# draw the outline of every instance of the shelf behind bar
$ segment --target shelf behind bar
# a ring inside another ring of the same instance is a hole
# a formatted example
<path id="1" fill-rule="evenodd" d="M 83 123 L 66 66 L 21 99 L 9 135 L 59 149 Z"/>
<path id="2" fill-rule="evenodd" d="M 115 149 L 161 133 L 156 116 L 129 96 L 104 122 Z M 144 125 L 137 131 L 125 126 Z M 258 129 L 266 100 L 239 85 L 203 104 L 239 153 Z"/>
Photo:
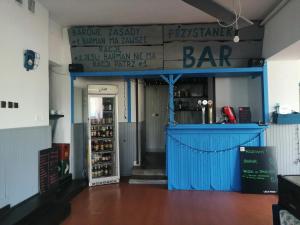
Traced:
<path id="1" fill-rule="evenodd" d="M 50 114 L 49 117 L 50 120 L 53 120 L 58 119 L 64 117 L 64 115 L 56 114 Z"/>

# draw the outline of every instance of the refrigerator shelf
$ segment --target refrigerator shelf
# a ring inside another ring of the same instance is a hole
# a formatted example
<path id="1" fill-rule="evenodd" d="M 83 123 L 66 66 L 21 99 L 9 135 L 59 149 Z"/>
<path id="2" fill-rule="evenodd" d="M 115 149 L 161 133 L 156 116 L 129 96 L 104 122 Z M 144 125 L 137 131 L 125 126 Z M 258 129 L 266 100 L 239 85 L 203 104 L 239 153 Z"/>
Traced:
<path id="1" fill-rule="evenodd" d="M 91 139 L 95 139 L 94 140 L 96 139 L 101 140 L 107 140 L 114 139 L 114 137 L 91 137 Z"/>
<path id="2" fill-rule="evenodd" d="M 101 154 L 110 153 L 114 153 L 116 152 L 112 149 L 110 150 L 106 150 L 96 151 L 92 151 L 93 154 Z"/>
<path id="3" fill-rule="evenodd" d="M 108 124 L 91 124 L 91 126 L 98 126 L 96 127 L 100 126 L 98 127 L 111 126 L 115 125 L 112 123 L 106 123 Z"/>
<path id="4" fill-rule="evenodd" d="M 108 161 L 110 162 L 102 162 L 92 163 L 92 166 L 100 165 L 103 166 L 108 165 L 112 165 L 113 163 L 113 161 Z"/>
<path id="5" fill-rule="evenodd" d="M 112 175 L 103 175 L 99 176 L 93 176 L 93 179 L 104 178 L 112 177 Z"/>

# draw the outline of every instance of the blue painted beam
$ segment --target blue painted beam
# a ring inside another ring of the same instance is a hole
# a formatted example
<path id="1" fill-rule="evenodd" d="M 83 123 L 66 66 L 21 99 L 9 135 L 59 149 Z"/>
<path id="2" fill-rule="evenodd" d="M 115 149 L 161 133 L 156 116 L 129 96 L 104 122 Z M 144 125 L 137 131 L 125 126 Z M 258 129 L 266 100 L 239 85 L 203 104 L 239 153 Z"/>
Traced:
<path id="1" fill-rule="evenodd" d="M 182 74 L 178 74 L 174 79 L 173 84 L 174 84 L 181 78 Z"/>
<path id="2" fill-rule="evenodd" d="M 160 75 L 160 76 L 165 82 L 169 84 L 169 80 L 167 76 L 165 75 Z"/>
<path id="3" fill-rule="evenodd" d="M 134 71 L 119 71 L 113 72 L 115 71 L 109 72 L 72 72 L 71 75 L 73 77 L 125 77 L 138 78 L 148 76 L 172 75 L 177 75 L 181 74 L 184 75 L 207 76 L 220 77 L 225 76 L 223 77 L 234 76 L 248 76 L 252 74 L 259 73 L 263 73 L 263 67 L 247 67 L 245 68 L 220 68 L 198 69 L 189 69 L 167 70 L 156 70 Z"/>
<path id="4" fill-rule="evenodd" d="M 127 79 L 127 103 L 128 119 L 128 123 L 131 123 L 132 122 L 131 113 L 131 80 L 129 79 Z"/>

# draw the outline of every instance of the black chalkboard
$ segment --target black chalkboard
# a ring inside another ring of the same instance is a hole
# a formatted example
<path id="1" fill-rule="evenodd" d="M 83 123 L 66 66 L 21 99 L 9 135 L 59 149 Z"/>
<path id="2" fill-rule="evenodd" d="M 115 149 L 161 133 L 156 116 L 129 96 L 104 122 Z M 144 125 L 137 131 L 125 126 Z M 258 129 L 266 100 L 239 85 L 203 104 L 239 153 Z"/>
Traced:
<path id="1" fill-rule="evenodd" d="M 241 179 L 241 190 L 243 193 L 268 194 L 276 193 L 278 188 L 277 179 L 277 164 L 275 152 L 274 148 L 268 147 L 240 147 L 240 157 Z"/>

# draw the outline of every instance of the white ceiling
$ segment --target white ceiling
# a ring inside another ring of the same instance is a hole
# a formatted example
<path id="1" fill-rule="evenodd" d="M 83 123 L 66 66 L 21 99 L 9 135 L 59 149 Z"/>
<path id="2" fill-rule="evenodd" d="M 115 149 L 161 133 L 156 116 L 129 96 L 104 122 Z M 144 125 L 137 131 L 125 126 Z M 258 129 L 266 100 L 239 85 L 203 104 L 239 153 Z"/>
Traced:
<path id="1" fill-rule="evenodd" d="M 51 18 L 61 25 L 65 26 L 78 25 L 101 25 L 134 24 L 154 24 L 177 23 L 215 22 L 214 18 L 191 6 L 180 0 L 39 0 L 45 7 L 49 9 Z M 279 0 L 241 0 L 242 4 L 242 15 L 252 20 L 262 19 Z M 233 0 L 216 0 L 226 6 L 232 9 Z"/>

